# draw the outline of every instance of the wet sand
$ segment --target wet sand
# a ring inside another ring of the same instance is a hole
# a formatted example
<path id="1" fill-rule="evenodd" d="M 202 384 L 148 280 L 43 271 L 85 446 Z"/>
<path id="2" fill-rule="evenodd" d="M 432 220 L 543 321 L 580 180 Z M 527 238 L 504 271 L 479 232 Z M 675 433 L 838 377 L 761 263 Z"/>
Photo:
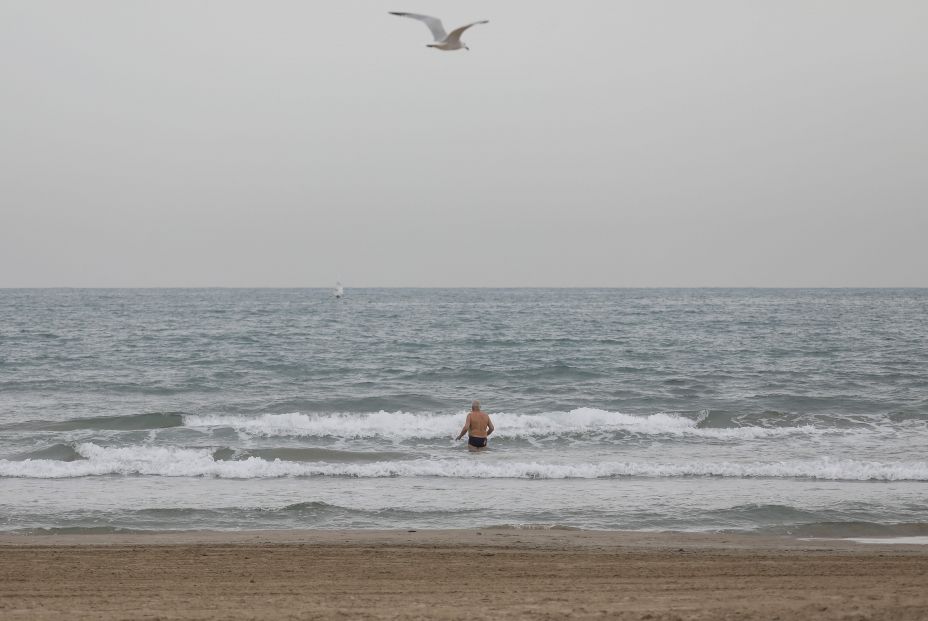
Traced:
<path id="1" fill-rule="evenodd" d="M 459 531 L 368 531 L 198 532 L 150 534 L 0 536 L 0 617 L 4 619 L 479 619 L 874 619 L 928 619 L 928 547 L 755 536 L 538 530 L 487 529 Z"/>

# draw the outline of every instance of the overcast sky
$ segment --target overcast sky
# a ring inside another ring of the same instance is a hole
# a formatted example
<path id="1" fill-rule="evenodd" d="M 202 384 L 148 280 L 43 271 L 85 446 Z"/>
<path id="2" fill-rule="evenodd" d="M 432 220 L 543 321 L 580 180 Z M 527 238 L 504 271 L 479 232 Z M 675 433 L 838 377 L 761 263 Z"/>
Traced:
<path id="1" fill-rule="evenodd" d="M 822 0 L 451 1 L 1 0 L 0 10 L 0 286 L 331 286 L 338 278 L 350 286 L 928 286 L 928 1 Z M 465 33 L 471 51 L 443 52 L 424 47 L 431 40 L 425 25 L 386 14 L 389 9 L 441 16 L 447 29 L 479 19 L 491 20 Z"/>

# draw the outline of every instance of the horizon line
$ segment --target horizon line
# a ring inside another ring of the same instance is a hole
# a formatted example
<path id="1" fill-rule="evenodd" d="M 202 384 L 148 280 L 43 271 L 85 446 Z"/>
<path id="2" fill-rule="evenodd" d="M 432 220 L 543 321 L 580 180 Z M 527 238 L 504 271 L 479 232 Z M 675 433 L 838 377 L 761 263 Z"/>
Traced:
<path id="1" fill-rule="evenodd" d="M 709 289 L 808 290 L 822 289 L 839 290 L 864 289 L 876 290 L 885 289 L 928 289 L 928 285 L 732 285 L 515 285 L 475 285 L 367 285 L 343 286 L 346 290 L 371 289 L 476 289 L 485 290 L 518 289 L 532 290 L 553 289 L 575 290 L 592 289 L 630 290 L 637 289 L 649 290 L 668 289 L 682 290 L 693 289 Z M 301 285 L 295 286 L 253 285 L 171 285 L 137 286 L 118 285 L 112 286 L 57 285 L 47 286 L 12 286 L 0 285 L 0 290 L 34 290 L 63 289 L 86 290 L 159 290 L 172 289 L 195 290 L 211 289 L 244 290 L 264 289 L 271 290 L 327 290 L 334 289 L 336 285 Z"/>

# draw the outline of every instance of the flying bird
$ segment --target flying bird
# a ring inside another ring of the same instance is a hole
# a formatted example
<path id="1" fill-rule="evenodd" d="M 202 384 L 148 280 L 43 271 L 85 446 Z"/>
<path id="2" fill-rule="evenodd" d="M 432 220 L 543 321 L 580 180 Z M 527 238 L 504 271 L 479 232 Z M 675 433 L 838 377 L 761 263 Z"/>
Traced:
<path id="1" fill-rule="evenodd" d="M 446 33 L 440 19 L 430 16 L 419 14 L 400 12 L 388 12 L 393 15 L 415 19 L 423 22 L 429 29 L 434 39 L 433 43 L 427 44 L 427 47 L 448 51 L 463 49 L 470 50 L 461 40 L 462 34 L 468 29 L 476 25 L 489 23 L 488 20 L 479 21 L 465 25 L 454 30 L 450 33 Z"/>

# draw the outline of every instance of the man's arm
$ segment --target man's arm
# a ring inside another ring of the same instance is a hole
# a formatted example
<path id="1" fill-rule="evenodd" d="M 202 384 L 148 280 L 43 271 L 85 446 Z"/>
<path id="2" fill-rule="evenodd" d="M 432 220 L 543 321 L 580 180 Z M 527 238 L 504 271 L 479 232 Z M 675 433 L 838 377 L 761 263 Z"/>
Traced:
<path id="1" fill-rule="evenodd" d="M 470 414 L 469 412 L 466 418 L 464 426 L 461 431 L 458 437 L 457 436 L 457 440 L 459 440 L 466 434 L 469 429 L 470 425 Z"/>
<path id="2" fill-rule="evenodd" d="M 491 420 L 488 415 L 487 420 L 488 429 L 487 434 L 488 436 L 493 433 L 494 429 L 495 429 L 493 424 Z"/>

